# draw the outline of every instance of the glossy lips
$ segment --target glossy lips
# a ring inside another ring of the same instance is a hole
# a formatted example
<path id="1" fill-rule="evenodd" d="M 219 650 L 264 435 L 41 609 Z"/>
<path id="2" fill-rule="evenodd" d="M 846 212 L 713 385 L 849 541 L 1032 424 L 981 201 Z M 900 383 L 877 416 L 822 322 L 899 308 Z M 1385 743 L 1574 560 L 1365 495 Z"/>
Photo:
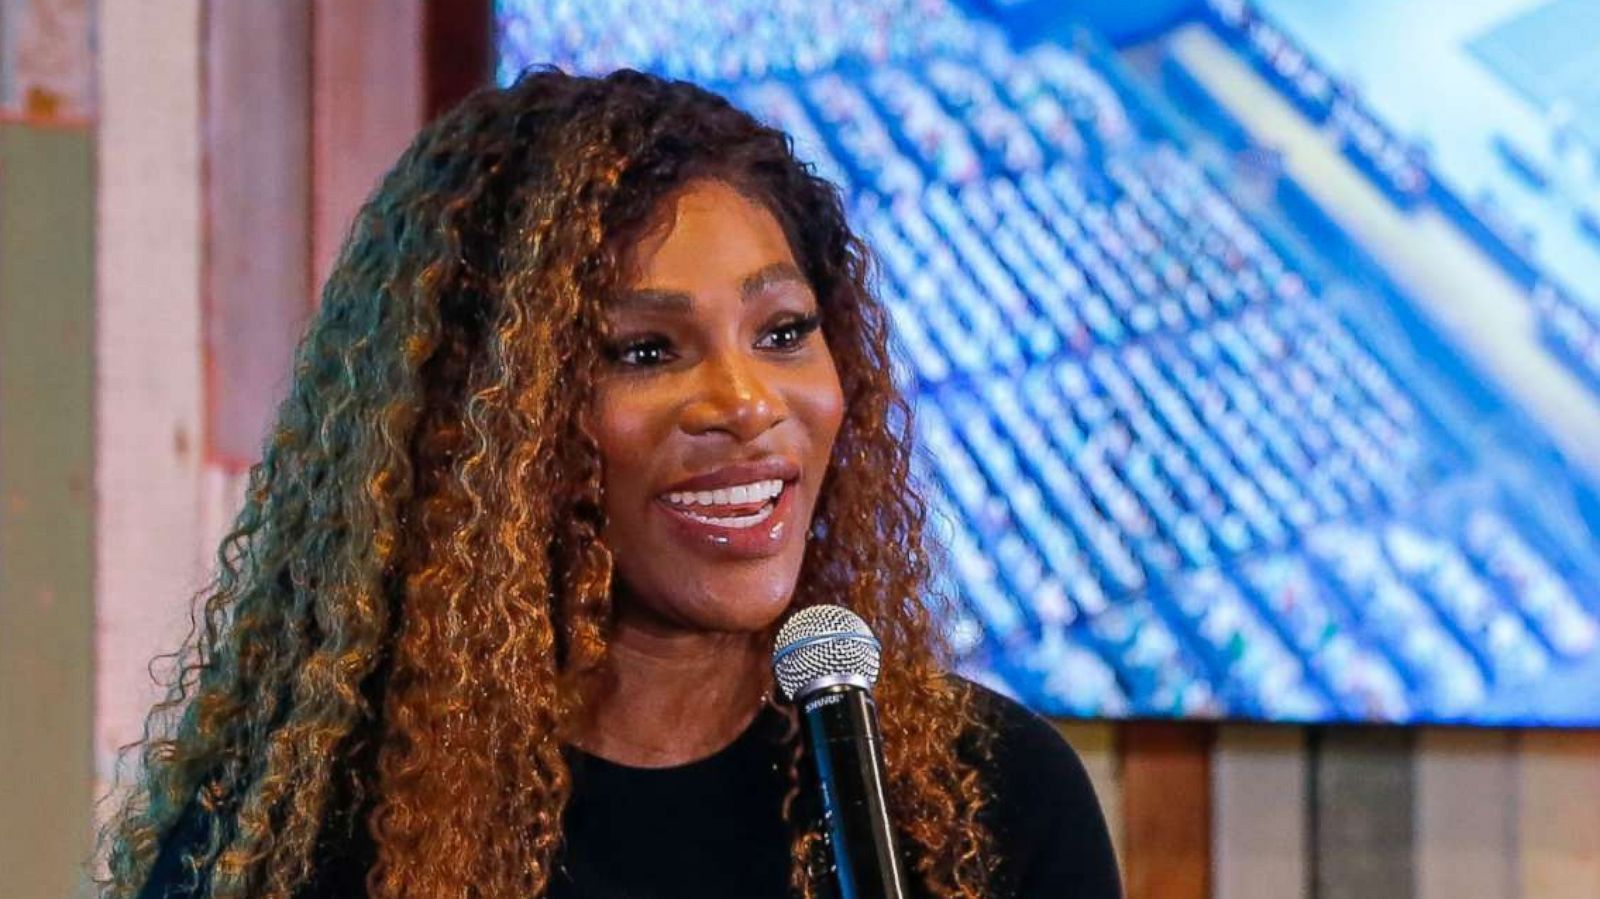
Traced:
<path id="1" fill-rule="evenodd" d="M 724 558 L 757 558 L 775 554 L 792 527 L 794 492 L 801 472 L 797 461 L 781 456 L 770 456 L 736 463 L 677 482 L 659 496 L 655 504 L 665 512 L 674 535 L 694 547 Z"/>

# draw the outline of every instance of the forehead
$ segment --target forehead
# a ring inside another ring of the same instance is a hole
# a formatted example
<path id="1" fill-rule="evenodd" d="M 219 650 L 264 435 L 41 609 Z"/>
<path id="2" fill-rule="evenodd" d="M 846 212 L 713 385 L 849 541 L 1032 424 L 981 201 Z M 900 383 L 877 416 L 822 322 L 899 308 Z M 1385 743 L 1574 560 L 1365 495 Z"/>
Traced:
<path id="1" fill-rule="evenodd" d="M 799 273 L 783 228 L 765 205 L 748 197 L 724 182 L 698 179 L 663 200 L 651 227 L 629 251 L 623 291 L 642 289 L 691 290 L 742 285 L 748 279 L 764 272 L 766 282 L 780 280 L 775 276 Z"/>

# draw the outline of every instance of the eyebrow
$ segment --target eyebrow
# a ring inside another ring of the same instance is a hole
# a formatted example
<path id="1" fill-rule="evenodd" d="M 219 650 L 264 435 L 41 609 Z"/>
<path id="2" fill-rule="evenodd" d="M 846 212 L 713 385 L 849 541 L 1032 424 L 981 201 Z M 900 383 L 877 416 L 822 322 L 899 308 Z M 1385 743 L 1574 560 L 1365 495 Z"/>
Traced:
<path id="1" fill-rule="evenodd" d="M 652 310 L 667 312 L 688 312 L 692 306 L 692 299 L 687 292 L 645 288 L 626 292 L 616 296 L 610 306 L 613 311 Z M 810 289 L 809 282 L 793 262 L 779 261 L 767 265 L 746 276 L 740 286 L 741 302 L 745 302 L 761 291 L 776 284 L 787 282 L 796 282 Z"/>

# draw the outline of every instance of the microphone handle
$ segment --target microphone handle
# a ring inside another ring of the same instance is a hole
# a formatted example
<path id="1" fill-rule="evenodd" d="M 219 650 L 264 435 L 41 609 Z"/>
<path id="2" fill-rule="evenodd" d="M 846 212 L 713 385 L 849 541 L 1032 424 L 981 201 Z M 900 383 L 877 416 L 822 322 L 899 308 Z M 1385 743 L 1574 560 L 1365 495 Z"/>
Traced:
<path id="1" fill-rule="evenodd" d="M 822 797 L 822 809 L 839 899 L 904 899 L 907 895 L 902 861 L 897 853 L 884 792 L 884 765 L 875 707 L 869 691 L 852 684 L 834 684 L 806 695 L 799 701 L 802 725 Z"/>

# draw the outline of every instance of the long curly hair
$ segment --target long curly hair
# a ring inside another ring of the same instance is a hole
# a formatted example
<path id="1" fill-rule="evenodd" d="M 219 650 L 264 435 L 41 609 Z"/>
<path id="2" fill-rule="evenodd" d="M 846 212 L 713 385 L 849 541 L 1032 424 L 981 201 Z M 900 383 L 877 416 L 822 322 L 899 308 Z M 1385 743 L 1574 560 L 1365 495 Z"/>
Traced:
<path id="1" fill-rule="evenodd" d="M 294 379 L 259 463 L 250 470 L 244 506 L 219 549 L 215 579 L 201 592 L 166 695 L 145 721 L 137 780 L 100 832 L 103 897 L 131 897 L 148 877 L 164 836 L 194 803 L 212 827 L 187 862 L 193 875 L 208 870 L 211 896 L 287 899 L 316 875 L 332 822 L 366 829 L 377 850 L 365 880 L 371 897 L 533 896 L 548 888 L 571 782 L 561 747 L 607 654 L 614 559 L 601 539 L 600 452 L 580 422 L 602 364 L 602 299 L 619 286 L 627 251 L 663 200 L 693 177 L 719 178 L 763 202 L 779 221 L 816 292 L 846 403 L 791 610 L 822 601 L 844 604 L 865 618 L 884 644 L 883 675 L 875 691 L 890 776 L 889 803 L 916 875 L 934 897 L 982 896 L 993 867 L 971 737 L 980 728 L 970 696 L 949 677 L 930 572 L 939 555 L 923 540 L 925 513 L 911 484 L 911 410 L 891 379 L 887 316 L 871 291 L 875 263 L 848 225 L 838 190 L 796 159 L 790 139 L 700 87 L 627 70 L 592 79 L 542 67 L 504 89 L 482 89 L 423 130 L 359 212 L 294 360 Z M 820 835 L 815 820 L 797 812 L 793 785 L 784 807 L 795 836 L 792 888 L 815 896 Z"/>

